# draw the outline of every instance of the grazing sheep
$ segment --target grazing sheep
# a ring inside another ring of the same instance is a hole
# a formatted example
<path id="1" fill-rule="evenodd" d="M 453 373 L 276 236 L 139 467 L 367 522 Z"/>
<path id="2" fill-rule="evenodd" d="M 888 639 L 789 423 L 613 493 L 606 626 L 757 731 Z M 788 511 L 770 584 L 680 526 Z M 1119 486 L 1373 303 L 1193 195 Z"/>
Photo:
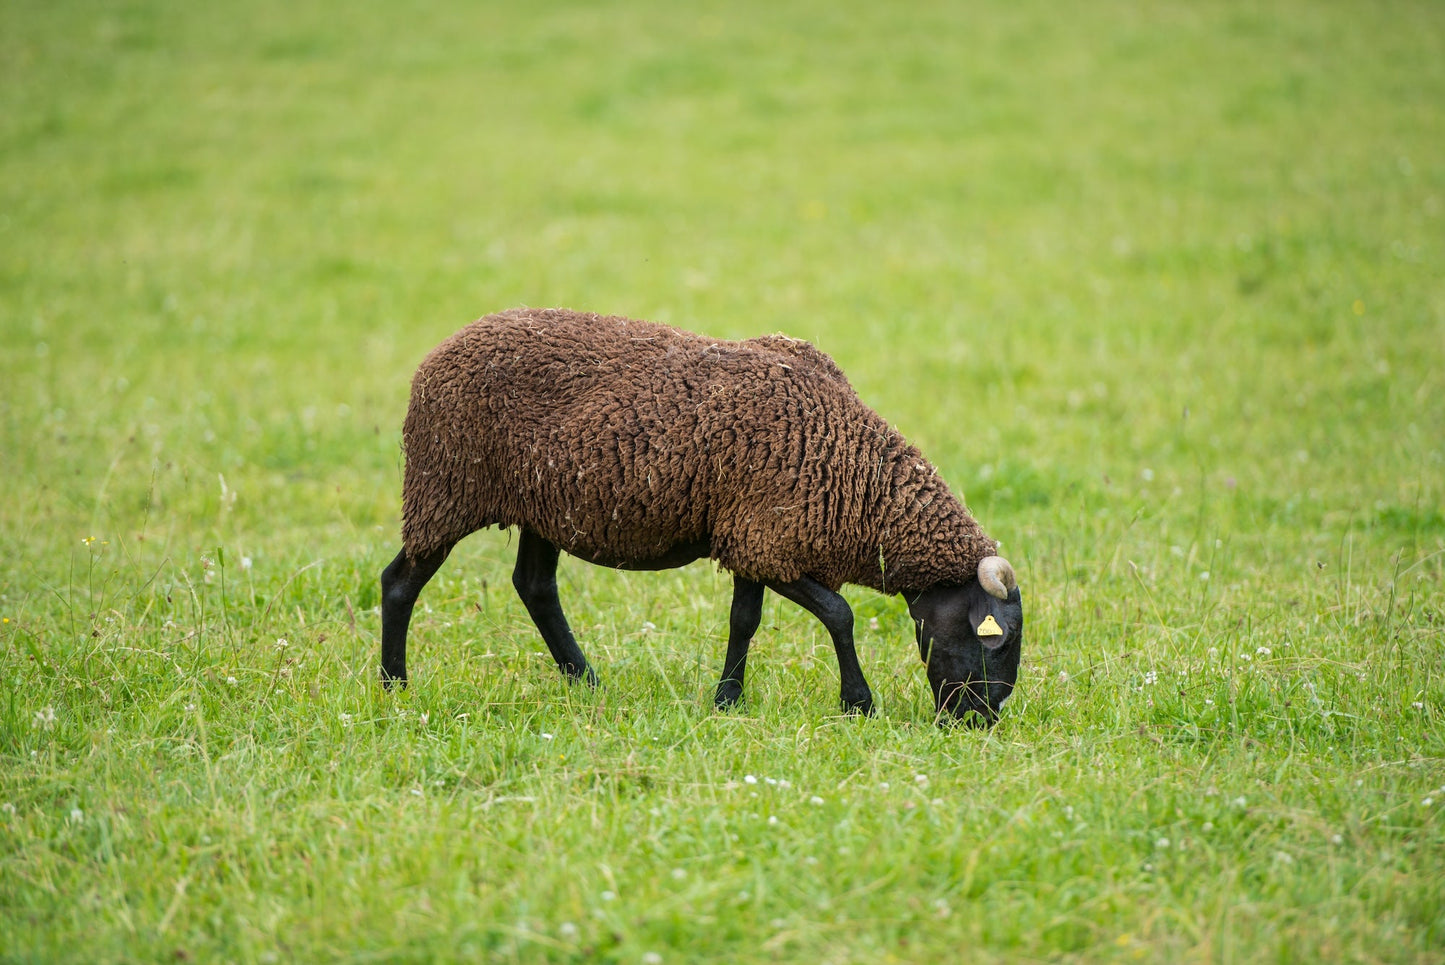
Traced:
<path id="1" fill-rule="evenodd" d="M 708 556 L 735 576 L 727 652 L 715 700 L 723 708 L 740 698 L 748 646 L 758 626 L 765 586 L 813 613 L 829 631 L 838 657 L 844 710 L 871 712 L 872 696 L 854 651 L 852 611 L 837 589 L 847 582 L 906 597 L 939 713 L 992 724 L 1016 679 L 1022 633 L 1021 599 L 1011 567 L 922 454 L 860 400 L 833 360 L 808 343 L 777 335 L 727 342 L 644 321 L 559 310 L 518 309 L 482 318 L 443 341 L 416 370 L 404 428 L 403 549 L 382 573 L 382 678 L 404 683 L 407 628 L 417 596 L 461 538 L 486 526 L 520 527 L 514 585 L 560 668 L 569 677 L 597 680 L 559 607 L 555 574 L 560 550 L 598 565 L 637 570 L 673 568 Z"/>

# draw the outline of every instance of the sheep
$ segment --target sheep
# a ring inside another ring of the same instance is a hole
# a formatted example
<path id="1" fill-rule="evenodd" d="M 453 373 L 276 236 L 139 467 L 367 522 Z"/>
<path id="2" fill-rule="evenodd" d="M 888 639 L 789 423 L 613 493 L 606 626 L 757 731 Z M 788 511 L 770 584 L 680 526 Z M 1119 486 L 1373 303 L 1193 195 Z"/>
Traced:
<path id="1" fill-rule="evenodd" d="M 775 334 L 729 342 L 646 321 L 553 309 L 514 309 L 480 319 L 447 338 L 425 358 L 414 375 L 404 427 L 403 548 L 381 574 L 382 680 L 387 687 L 406 684 L 406 641 L 412 609 L 421 591 L 462 537 L 492 525 L 520 530 L 513 584 L 560 670 L 570 679 L 597 682 L 558 602 L 556 571 L 561 551 L 594 564 L 629 570 L 666 569 L 708 557 L 734 576 L 727 649 L 714 704 L 724 710 L 741 699 L 748 647 L 759 625 L 765 587 L 811 612 L 828 630 L 838 659 L 843 711 L 872 714 L 873 696 L 855 654 L 852 610 L 838 590 L 846 582 L 905 597 L 940 721 L 991 725 L 1015 684 L 1022 638 L 1022 604 L 1013 569 L 926 458 L 859 398 L 833 359 L 806 342 Z"/>

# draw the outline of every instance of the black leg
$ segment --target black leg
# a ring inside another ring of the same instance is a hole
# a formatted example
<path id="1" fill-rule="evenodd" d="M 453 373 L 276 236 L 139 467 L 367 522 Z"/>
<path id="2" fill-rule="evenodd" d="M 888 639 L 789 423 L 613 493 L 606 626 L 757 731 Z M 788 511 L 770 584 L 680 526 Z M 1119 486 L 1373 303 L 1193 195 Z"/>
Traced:
<path id="1" fill-rule="evenodd" d="M 728 645 L 723 672 L 716 691 L 715 704 L 718 709 L 725 709 L 736 704 L 742 695 L 746 660 L 750 642 L 760 624 L 764 585 L 735 575 L 733 600 L 731 606 Z"/>
<path id="2" fill-rule="evenodd" d="M 519 549 L 513 576 L 513 584 L 561 671 L 573 680 L 585 678 L 590 684 L 596 684 L 597 678 L 578 645 L 561 608 L 557 592 L 556 573 L 559 556 L 558 548 L 524 526 L 520 533 Z"/>
<path id="3" fill-rule="evenodd" d="M 872 699 L 871 692 L 857 659 L 853 637 L 853 617 L 851 609 L 843 597 L 807 576 L 791 583 L 781 584 L 769 584 L 769 588 L 806 609 L 821 621 L 832 638 L 840 669 L 842 706 L 845 713 L 872 714 Z"/>
<path id="4" fill-rule="evenodd" d="M 408 628 L 414 605 L 421 591 L 448 557 L 452 543 L 426 556 L 414 561 L 409 559 L 404 549 L 381 573 L 382 639 L 382 658 L 381 677 L 384 685 L 390 688 L 395 682 L 404 686 L 407 680 L 406 665 L 406 651 Z"/>

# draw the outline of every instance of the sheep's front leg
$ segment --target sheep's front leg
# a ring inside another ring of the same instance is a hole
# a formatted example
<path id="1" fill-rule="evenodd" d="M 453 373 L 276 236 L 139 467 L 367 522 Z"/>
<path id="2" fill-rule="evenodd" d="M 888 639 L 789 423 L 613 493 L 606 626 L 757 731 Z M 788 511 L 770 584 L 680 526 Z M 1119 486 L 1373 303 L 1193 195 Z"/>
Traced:
<path id="1" fill-rule="evenodd" d="M 764 588 L 763 584 L 734 575 L 734 591 L 730 615 L 728 646 L 722 675 L 716 691 L 715 705 L 720 710 L 729 708 L 736 704 L 742 695 L 746 659 L 750 643 L 760 623 Z"/>
<path id="2" fill-rule="evenodd" d="M 576 680 L 585 678 L 589 684 L 597 684 L 597 676 L 580 649 L 561 608 L 557 592 L 556 573 L 560 552 L 557 547 L 526 527 L 521 529 L 518 554 L 512 580 L 515 588 L 559 667 L 568 678 Z"/>
<path id="3" fill-rule="evenodd" d="M 414 605 L 422 589 L 435 574 L 446 559 L 453 544 L 449 544 L 426 556 L 412 561 L 404 549 L 383 571 L 380 579 L 382 591 L 382 656 L 381 677 L 384 685 L 389 689 L 394 685 L 405 686 L 407 678 L 406 667 L 406 652 L 408 628 Z"/>
<path id="4" fill-rule="evenodd" d="M 853 637 L 853 615 L 847 601 L 840 595 L 807 576 L 790 583 L 768 585 L 776 592 L 806 609 L 821 621 L 831 636 L 839 664 L 841 683 L 841 701 L 844 712 L 871 715 L 873 711 L 872 695 L 857 658 Z"/>

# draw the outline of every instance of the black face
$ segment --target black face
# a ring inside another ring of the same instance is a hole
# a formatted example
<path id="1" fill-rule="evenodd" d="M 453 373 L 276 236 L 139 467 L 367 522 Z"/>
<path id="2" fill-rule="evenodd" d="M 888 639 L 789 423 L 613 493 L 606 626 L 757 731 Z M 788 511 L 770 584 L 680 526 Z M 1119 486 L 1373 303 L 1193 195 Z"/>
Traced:
<path id="1" fill-rule="evenodd" d="M 990 726 L 997 720 L 999 708 L 1015 686 L 1020 657 L 1023 619 L 1020 591 L 1015 587 L 1003 601 L 986 592 L 975 579 L 963 586 L 931 588 L 908 604 L 915 621 L 921 656 L 926 665 L 940 722 L 962 720 L 976 726 Z"/>

